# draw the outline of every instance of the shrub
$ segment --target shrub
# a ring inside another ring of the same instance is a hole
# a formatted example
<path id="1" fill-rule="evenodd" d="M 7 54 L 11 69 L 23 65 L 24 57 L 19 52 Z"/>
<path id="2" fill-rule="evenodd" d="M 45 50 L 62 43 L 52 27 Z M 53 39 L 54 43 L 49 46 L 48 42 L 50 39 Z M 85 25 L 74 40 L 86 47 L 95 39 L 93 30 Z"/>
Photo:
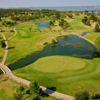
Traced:
<path id="1" fill-rule="evenodd" d="M 41 100 L 40 96 L 37 96 L 32 99 L 34 100 Z"/>
<path id="2" fill-rule="evenodd" d="M 86 16 L 82 19 L 82 22 L 86 25 L 91 26 L 89 18 Z"/>
<path id="3" fill-rule="evenodd" d="M 100 25 L 97 23 L 95 26 L 95 32 L 100 32 Z"/>
<path id="4" fill-rule="evenodd" d="M 57 41 L 53 39 L 51 43 L 52 48 L 53 47 L 56 46 L 57 42 Z"/>
<path id="5" fill-rule="evenodd" d="M 86 91 L 82 92 L 80 92 L 76 94 L 75 99 L 78 100 L 89 100 L 90 96 L 88 92 Z"/>
<path id="6" fill-rule="evenodd" d="M 100 94 L 96 94 L 90 98 L 93 100 L 95 99 L 96 100 L 100 100 Z"/>

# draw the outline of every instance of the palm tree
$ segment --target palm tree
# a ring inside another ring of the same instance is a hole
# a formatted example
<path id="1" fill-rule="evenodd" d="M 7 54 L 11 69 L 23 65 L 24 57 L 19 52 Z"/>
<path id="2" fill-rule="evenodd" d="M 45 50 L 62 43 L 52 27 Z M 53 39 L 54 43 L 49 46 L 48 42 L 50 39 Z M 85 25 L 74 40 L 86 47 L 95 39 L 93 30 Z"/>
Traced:
<path id="1" fill-rule="evenodd" d="M 17 88 L 16 90 L 15 97 L 14 95 L 15 100 L 24 100 L 24 90 L 25 90 L 23 86 L 21 86 Z"/>

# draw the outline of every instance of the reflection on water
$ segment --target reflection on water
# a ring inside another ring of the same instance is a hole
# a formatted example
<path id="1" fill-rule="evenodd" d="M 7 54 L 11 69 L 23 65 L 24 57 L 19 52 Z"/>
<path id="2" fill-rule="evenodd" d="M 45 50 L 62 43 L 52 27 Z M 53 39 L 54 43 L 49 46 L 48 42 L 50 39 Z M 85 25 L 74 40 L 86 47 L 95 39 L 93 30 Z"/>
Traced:
<path id="1" fill-rule="evenodd" d="M 44 48 L 40 51 L 38 51 L 30 55 L 29 55 L 25 58 L 21 59 L 18 61 L 8 66 L 12 69 L 14 69 L 26 66 L 27 65 L 32 63 L 40 58 L 47 56 L 58 55 L 69 56 L 73 56 L 83 58 L 88 58 L 86 59 L 92 58 L 93 53 L 96 52 L 96 47 L 87 41 L 79 37 L 74 35 L 69 35 L 71 36 L 63 36 L 57 37 L 57 44 L 54 44 L 56 45 L 52 47 L 50 43 L 46 44 Z"/>

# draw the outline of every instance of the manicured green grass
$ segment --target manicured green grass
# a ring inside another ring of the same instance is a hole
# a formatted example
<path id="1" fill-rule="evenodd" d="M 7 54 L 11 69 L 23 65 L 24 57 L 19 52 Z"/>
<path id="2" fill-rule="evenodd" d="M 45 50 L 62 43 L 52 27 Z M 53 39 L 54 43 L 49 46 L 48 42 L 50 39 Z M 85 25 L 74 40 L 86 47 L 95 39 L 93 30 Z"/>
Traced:
<path id="1" fill-rule="evenodd" d="M 27 79 L 33 81 L 33 80 L 37 80 L 41 85 L 48 87 L 56 87 L 58 91 L 66 94 L 73 95 L 79 91 L 88 90 L 91 94 L 95 93 L 99 93 L 100 92 L 99 88 L 100 86 L 99 81 L 100 83 L 99 75 L 100 77 L 100 69 L 99 64 L 100 66 L 100 60 L 99 58 L 91 60 L 89 60 L 78 58 L 58 56 L 54 56 L 50 57 L 42 58 L 41 59 L 30 65 L 23 68 L 18 69 L 14 71 L 15 74 L 19 76 Z"/>
<path id="2" fill-rule="evenodd" d="M 62 57 L 56 56 L 53 56 L 49 57 L 45 57 L 40 59 L 33 64 L 33 68 L 36 70 L 43 72 L 49 72 L 47 73 L 52 72 L 50 73 L 61 72 L 66 71 L 77 70 L 83 68 L 84 68 L 84 67 L 86 63 L 80 59 L 78 61 L 76 58 L 68 57 L 64 57 L 60 56 Z M 82 66 L 77 66 L 77 64 L 81 65 Z M 72 62 L 73 60 L 73 64 Z M 66 66 L 67 65 L 69 66 Z"/>

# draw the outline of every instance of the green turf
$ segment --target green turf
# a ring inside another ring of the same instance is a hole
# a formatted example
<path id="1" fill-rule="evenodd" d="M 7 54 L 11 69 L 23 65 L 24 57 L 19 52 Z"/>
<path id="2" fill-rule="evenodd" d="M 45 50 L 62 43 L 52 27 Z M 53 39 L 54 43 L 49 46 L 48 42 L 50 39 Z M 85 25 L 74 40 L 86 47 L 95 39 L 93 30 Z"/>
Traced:
<path id="1" fill-rule="evenodd" d="M 98 58 L 92 59 L 90 60 L 78 58 L 63 56 L 51 56 L 53 57 L 48 57 L 42 58 L 31 64 L 22 68 L 20 68 L 16 70 L 14 70 L 14 73 L 19 76 L 32 81 L 36 80 L 37 81 L 42 85 L 48 87 L 56 87 L 57 89 L 57 91 L 67 94 L 71 95 L 75 95 L 76 92 L 86 90 L 90 91 L 91 94 L 96 93 L 100 93 L 100 78 L 99 80 L 100 74 L 100 59 Z M 45 29 L 39 29 L 36 24 L 40 22 L 47 21 L 50 19 L 37 20 L 34 22 L 26 22 L 20 23 L 15 26 L 17 31 L 17 34 L 12 40 L 8 41 L 10 49 L 9 48 L 9 53 L 7 59 L 7 63 L 8 65 L 21 59 L 37 51 L 40 51 L 44 46 L 43 44 L 46 42 L 51 42 L 51 40 L 56 38 L 57 36 L 62 35 L 66 35 L 71 33 L 72 31 L 77 33 L 78 34 L 82 33 L 83 32 L 93 31 L 92 27 L 87 26 L 82 23 L 81 20 L 83 17 L 83 15 L 79 16 L 76 16 L 75 19 L 66 19 L 69 23 L 71 26 L 72 30 L 63 32 L 65 31 L 58 32 L 60 31 L 51 31 L 49 28 Z M 7 95 L 7 93 L 12 96 L 13 92 L 13 86 L 12 88 L 3 90 L 1 88 L 0 92 L 4 100 L 8 100 L 9 96 Z M 100 36 L 100 34 L 96 33 L 92 33 L 94 34 L 87 34 L 89 35 L 85 36 L 86 38 L 91 40 L 91 41 L 95 42 L 96 38 Z M 14 33 L 8 32 L 6 32 L 5 34 L 8 39 Z M 4 55 L 3 49 L 0 48 L 0 56 L 2 59 L 3 53 Z M 55 26 L 55 27 L 51 28 L 54 29 L 58 30 L 59 28 Z M 50 98 L 46 98 L 42 100 L 49 100 L 47 99 L 53 100 Z M 11 83 L 12 87 L 14 83 Z M 2 88 L 4 85 L 0 85 Z M 11 94 L 10 92 L 8 93 L 8 91 L 11 91 Z M 1 27 L 4 28 L 5 30 L 5 27 Z M 9 29 L 9 28 L 10 27 L 6 28 Z M 5 92 L 5 94 L 2 93 Z M 6 98 L 7 96 L 8 96 L 8 98 Z"/>
<path id="2" fill-rule="evenodd" d="M 100 92 L 100 90 L 97 88 L 100 87 L 99 83 L 100 81 L 99 77 L 100 75 L 100 66 L 99 68 L 100 63 L 100 59 L 89 60 L 76 58 L 70 57 L 57 56 L 53 56 L 51 57 L 41 58 L 41 59 L 30 65 L 23 68 L 18 69 L 14 71 L 15 74 L 22 77 L 32 81 L 35 80 L 36 80 L 42 85 L 48 87 L 56 87 L 57 89 L 57 91 L 68 94 L 73 95 L 78 91 L 82 91 L 82 88 L 87 90 L 91 92 L 92 94 L 95 93 Z M 66 65 L 64 65 L 64 62 L 66 62 Z M 59 61 L 61 60 L 62 62 Z M 63 62 L 62 60 L 63 58 Z M 77 63 L 77 67 L 76 65 Z M 42 63 L 43 62 L 45 63 Z M 97 84 L 94 84 L 95 83 Z"/>
<path id="3" fill-rule="evenodd" d="M 74 70 L 78 70 L 84 68 L 84 67 L 86 63 L 84 62 L 80 59 L 78 60 L 74 58 L 68 57 L 69 58 L 65 57 L 60 56 L 62 57 L 56 56 L 52 56 L 50 57 L 45 57 L 40 59 L 33 64 L 34 66 L 32 67 L 36 70 L 43 72 L 52 72 L 50 73 L 60 72 Z M 81 66 L 77 66 L 78 63 L 80 65 L 81 63 Z M 73 64 L 72 62 L 73 60 Z"/>

